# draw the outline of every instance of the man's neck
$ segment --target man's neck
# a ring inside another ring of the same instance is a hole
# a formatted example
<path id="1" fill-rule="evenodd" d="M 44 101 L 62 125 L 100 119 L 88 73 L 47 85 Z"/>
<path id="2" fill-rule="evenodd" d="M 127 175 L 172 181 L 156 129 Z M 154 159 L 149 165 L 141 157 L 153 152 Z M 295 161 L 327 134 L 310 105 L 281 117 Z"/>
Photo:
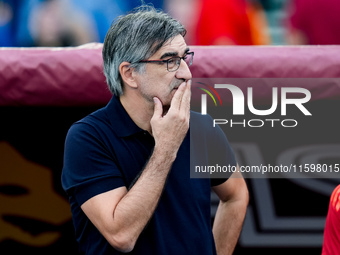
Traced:
<path id="1" fill-rule="evenodd" d="M 138 127 L 149 132 L 152 135 L 152 131 L 150 121 L 153 115 L 154 107 L 154 106 L 153 102 L 147 102 L 141 98 L 139 97 L 127 96 L 124 94 L 119 98 L 122 105 L 130 117 Z"/>

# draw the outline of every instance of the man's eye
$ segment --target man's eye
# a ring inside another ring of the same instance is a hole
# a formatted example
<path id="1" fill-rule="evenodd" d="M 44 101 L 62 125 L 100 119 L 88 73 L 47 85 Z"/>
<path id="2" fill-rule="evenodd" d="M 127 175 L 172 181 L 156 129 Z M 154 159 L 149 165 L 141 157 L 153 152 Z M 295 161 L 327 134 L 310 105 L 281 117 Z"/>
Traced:
<path id="1" fill-rule="evenodd" d="M 175 59 L 174 58 L 170 58 L 169 60 L 168 58 L 168 64 L 175 64 Z"/>

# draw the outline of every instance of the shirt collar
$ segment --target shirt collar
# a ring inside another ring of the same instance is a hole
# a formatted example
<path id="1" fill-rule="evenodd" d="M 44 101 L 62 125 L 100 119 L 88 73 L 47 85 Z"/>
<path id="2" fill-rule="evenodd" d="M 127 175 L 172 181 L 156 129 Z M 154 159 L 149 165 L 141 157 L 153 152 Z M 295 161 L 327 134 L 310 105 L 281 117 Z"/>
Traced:
<path id="1" fill-rule="evenodd" d="M 107 103 L 106 109 L 106 113 L 112 127 L 116 133 L 119 137 L 125 137 L 130 136 L 143 131 L 143 130 L 136 125 L 130 117 L 122 105 L 118 97 L 114 96 L 113 96 L 108 104 Z"/>

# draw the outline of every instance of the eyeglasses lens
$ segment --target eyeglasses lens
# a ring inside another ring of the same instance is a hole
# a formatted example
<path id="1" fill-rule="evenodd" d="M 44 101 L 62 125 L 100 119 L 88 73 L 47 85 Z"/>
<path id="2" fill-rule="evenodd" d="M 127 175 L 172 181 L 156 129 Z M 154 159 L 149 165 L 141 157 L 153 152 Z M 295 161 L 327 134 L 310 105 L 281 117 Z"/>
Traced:
<path id="1" fill-rule="evenodd" d="M 167 63 L 168 71 L 175 71 L 179 68 L 181 61 L 182 58 L 178 57 L 172 57 Z M 192 54 L 187 54 L 184 58 L 184 60 L 188 66 L 191 66 L 193 61 L 193 58 Z"/>

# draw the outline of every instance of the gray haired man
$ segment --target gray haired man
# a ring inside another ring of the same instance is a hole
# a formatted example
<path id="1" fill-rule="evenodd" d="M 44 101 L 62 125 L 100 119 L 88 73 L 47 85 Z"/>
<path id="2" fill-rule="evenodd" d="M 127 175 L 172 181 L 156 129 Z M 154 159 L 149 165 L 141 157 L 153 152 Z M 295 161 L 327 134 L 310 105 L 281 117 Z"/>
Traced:
<path id="1" fill-rule="evenodd" d="M 247 188 L 243 177 L 212 180 L 205 178 L 196 179 L 190 178 L 190 137 L 189 126 L 199 126 L 202 139 L 213 142 L 223 153 L 223 163 L 237 166 L 233 152 L 222 131 L 207 125 L 209 118 L 190 111 L 191 81 L 192 76 L 189 67 L 193 62 L 194 53 L 190 51 L 184 40 L 186 30 L 180 23 L 164 13 L 147 6 L 143 6 L 132 13 L 117 19 L 109 29 L 103 47 L 104 73 L 113 96 L 108 105 L 72 125 L 66 139 L 62 184 L 69 197 L 77 239 L 81 254 L 119 254 L 129 252 L 133 254 L 203 254 L 231 254 L 237 242 L 244 218 L 248 201 Z M 210 194 L 211 188 L 219 196 L 220 200 L 213 228 L 211 227 L 210 206 Z M 199 157 L 201 161 L 207 157 Z"/>

